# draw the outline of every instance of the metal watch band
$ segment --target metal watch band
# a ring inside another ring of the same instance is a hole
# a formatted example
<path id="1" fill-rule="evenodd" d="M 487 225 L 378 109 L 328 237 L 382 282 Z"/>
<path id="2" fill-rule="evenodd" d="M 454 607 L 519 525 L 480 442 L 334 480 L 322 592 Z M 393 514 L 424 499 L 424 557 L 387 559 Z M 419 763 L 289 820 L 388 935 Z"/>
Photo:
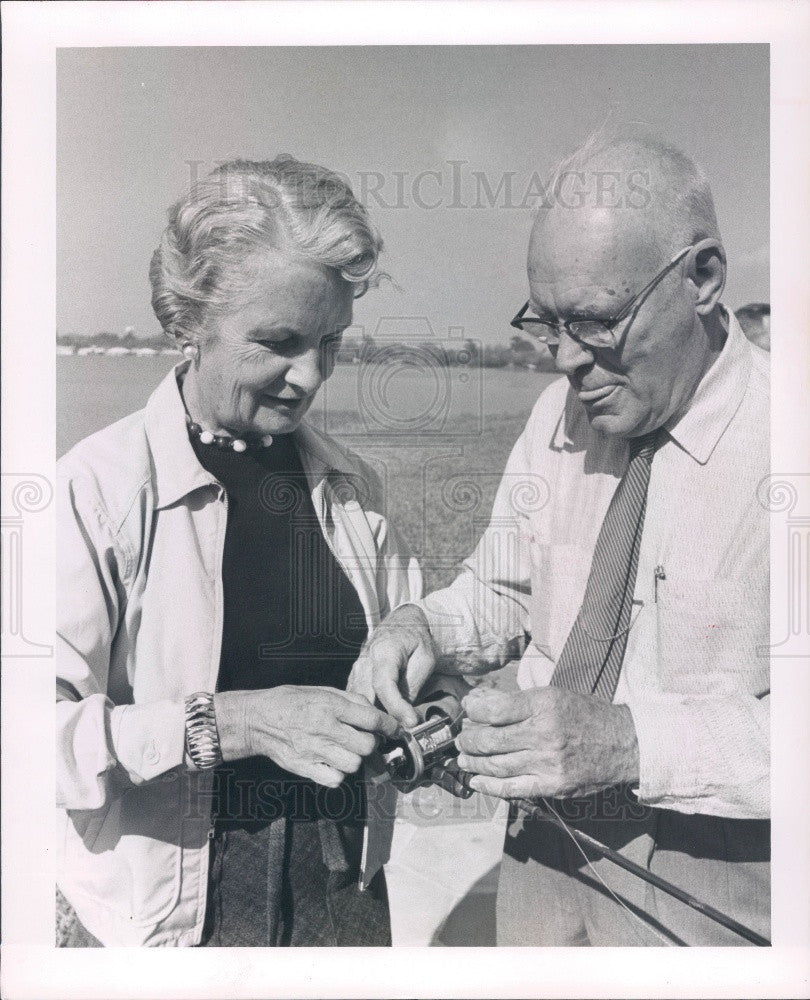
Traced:
<path id="1" fill-rule="evenodd" d="M 195 767 L 202 770 L 212 769 L 222 762 L 219 737 L 217 727 L 212 693 L 204 692 L 197 692 L 188 696 L 185 703 L 186 715 L 186 746 L 188 754 Z"/>

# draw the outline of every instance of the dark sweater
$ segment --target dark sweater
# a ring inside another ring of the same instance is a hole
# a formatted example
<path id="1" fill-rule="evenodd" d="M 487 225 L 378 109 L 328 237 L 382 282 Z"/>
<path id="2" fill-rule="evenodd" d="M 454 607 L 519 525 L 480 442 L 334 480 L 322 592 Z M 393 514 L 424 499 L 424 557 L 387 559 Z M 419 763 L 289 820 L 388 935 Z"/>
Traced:
<path id="1" fill-rule="evenodd" d="M 200 463 L 223 484 L 229 501 L 222 571 L 224 618 L 218 691 L 272 688 L 281 685 L 329 686 L 343 690 L 368 630 L 358 595 L 326 543 L 313 506 L 303 468 L 291 435 L 278 435 L 270 447 L 241 453 L 191 440 Z M 214 806 L 218 822 L 254 820 L 265 821 L 292 810 L 302 819 L 331 813 L 334 819 L 358 818 L 362 808 L 356 779 L 332 794 L 290 774 L 266 758 L 255 757 L 221 766 Z"/>

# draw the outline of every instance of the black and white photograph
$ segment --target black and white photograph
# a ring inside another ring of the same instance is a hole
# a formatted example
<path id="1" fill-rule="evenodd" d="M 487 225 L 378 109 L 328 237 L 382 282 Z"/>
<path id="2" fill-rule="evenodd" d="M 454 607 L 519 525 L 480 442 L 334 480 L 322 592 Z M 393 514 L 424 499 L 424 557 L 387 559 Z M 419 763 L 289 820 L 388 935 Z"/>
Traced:
<path id="1" fill-rule="evenodd" d="M 49 996 L 68 975 L 71 996 L 595 996 L 788 995 L 807 986 L 807 788 L 804 758 L 810 648 L 806 381 L 808 284 L 788 246 L 808 201 L 808 82 L 787 86 L 789 59 L 810 36 L 807 6 L 781 10 L 780 37 L 629 31 L 642 5 L 603 4 L 622 24 L 542 33 L 551 4 L 503 4 L 504 37 L 486 37 L 483 5 L 461 4 L 65 4 L 50 52 L 43 168 L 23 209 L 4 175 L 3 295 L 25 273 L 35 327 L 18 293 L 4 307 L 3 563 L 4 863 L 35 826 L 29 918 L 14 935 L 21 871 L 4 878 L 3 944 L 41 949 L 56 977 L 43 993 L 29 964 L 5 996 Z M 371 34 L 385 7 L 471 22 L 445 41 Z M 131 27 L 116 39 L 60 21 L 69 8 L 86 19 L 116 10 Z M 4 151 L 24 131 L 19 92 L 4 95 Z M 341 8 L 366 27 L 303 35 L 307 18 L 338 24 Z M 9 813 L 29 789 L 47 817 L 41 826 Z M 202 13 L 199 40 L 171 24 L 179 13 Z M 116 953 L 133 966 L 133 978 L 109 986 Z M 40 358 L 53 374 L 37 390 L 29 366 Z M 13 77 L 24 75 L 23 46 L 10 46 Z M 244 37 L 215 30 L 243 17 Z M 5 4 L 13 21 L 37 5 Z"/>

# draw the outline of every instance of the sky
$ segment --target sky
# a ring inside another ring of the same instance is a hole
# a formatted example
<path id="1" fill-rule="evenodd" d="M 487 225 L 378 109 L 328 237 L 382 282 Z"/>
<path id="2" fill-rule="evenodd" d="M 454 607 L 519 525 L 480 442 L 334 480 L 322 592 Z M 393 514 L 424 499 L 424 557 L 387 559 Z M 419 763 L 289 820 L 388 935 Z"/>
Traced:
<path id="1" fill-rule="evenodd" d="M 166 221 L 166 210 L 194 179 L 228 158 L 269 159 L 282 152 L 322 164 L 347 176 L 384 236 L 383 267 L 393 278 L 357 302 L 354 321 L 368 333 L 416 325 L 440 338 L 463 335 L 491 343 L 509 342 L 509 320 L 527 297 L 526 248 L 537 202 L 533 177 L 547 182 L 556 163 L 606 118 L 645 123 L 694 157 L 709 174 L 730 267 L 724 301 L 731 307 L 769 299 L 769 66 L 767 45 L 200 48 L 146 47 L 60 49 L 57 61 L 57 332 L 89 335 L 104 330 L 122 333 L 129 325 L 144 337 L 161 331 L 149 304 L 148 264 Z"/>

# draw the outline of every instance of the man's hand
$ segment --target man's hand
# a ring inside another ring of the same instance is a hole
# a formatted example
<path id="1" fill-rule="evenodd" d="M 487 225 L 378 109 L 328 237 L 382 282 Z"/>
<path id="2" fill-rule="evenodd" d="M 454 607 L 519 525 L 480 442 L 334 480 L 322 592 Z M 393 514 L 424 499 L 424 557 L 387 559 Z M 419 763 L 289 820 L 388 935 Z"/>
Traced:
<path id="1" fill-rule="evenodd" d="M 347 690 L 361 694 L 373 702 L 376 696 L 390 714 L 407 727 L 416 726 L 418 718 L 411 704 L 436 666 L 437 655 L 426 618 L 420 609 L 410 604 L 397 609 L 378 626 L 353 668 Z"/>
<path id="2" fill-rule="evenodd" d="M 585 795 L 619 783 L 636 783 L 639 776 L 638 745 L 632 716 L 627 706 L 610 704 L 594 697 L 554 687 L 545 687 L 510 694 L 475 688 L 463 701 L 467 717 L 456 743 L 461 752 L 458 758 L 458 767 L 475 775 L 469 785 L 478 791 L 504 798 L 563 797 Z"/>

